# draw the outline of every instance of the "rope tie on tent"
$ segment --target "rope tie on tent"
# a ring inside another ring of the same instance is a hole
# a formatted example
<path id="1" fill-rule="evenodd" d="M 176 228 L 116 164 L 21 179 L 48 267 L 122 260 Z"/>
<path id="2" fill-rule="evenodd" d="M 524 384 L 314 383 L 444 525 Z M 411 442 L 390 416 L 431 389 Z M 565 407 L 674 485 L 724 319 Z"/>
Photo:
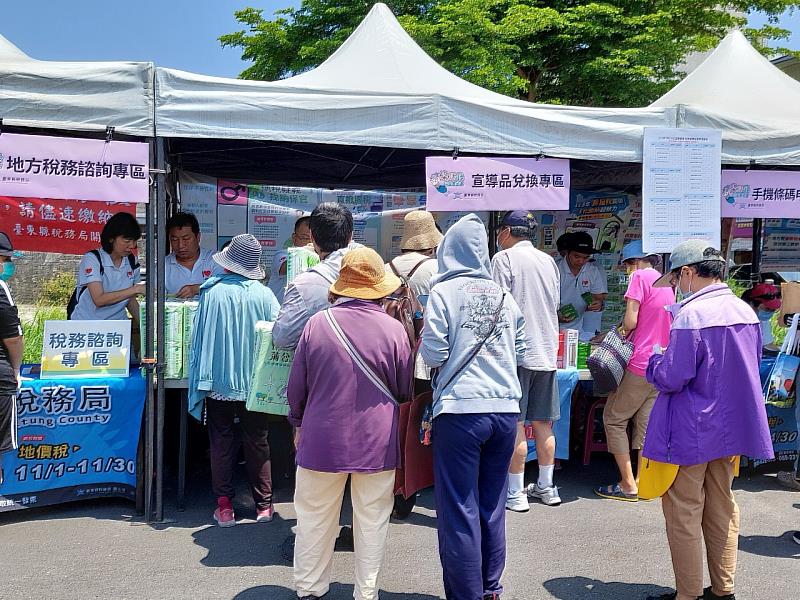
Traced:
<path id="1" fill-rule="evenodd" d="M 112 141 L 115 130 L 115 127 L 111 126 L 107 126 L 106 128 L 105 137 L 105 141 L 106 143 L 110 143 Z"/>
<path id="2" fill-rule="evenodd" d="M 452 159 L 457 161 L 459 153 L 459 149 L 456 145 L 453 149 L 452 154 Z"/>

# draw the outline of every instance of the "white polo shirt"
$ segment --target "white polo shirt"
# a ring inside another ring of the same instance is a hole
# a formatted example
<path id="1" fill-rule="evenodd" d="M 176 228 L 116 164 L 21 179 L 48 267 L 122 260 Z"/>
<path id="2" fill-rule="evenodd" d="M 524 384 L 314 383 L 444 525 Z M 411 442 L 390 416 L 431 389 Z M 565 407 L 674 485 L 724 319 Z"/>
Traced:
<path id="1" fill-rule="evenodd" d="M 608 294 L 607 281 L 607 275 L 604 269 L 595 262 L 587 262 L 578 274 L 574 275 L 568 265 L 566 258 L 563 257 L 556 261 L 559 268 L 561 293 L 560 298 L 560 307 L 572 303 L 579 316 L 571 322 L 559 324 L 560 329 L 575 329 L 580 330 L 584 329 L 584 314 L 588 305 L 581 296 L 587 292 L 594 294 Z M 595 321 L 597 315 L 603 314 L 599 312 L 592 316 Z"/>
<path id="2" fill-rule="evenodd" d="M 176 295 L 185 285 L 202 285 L 209 277 L 224 274 L 224 269 L 214 261 L 212 257 L 215 252 L 211 250 L 201 248 L 200 253 L 191 270 L 180 264 L 173 252 L 165 257 L 165 288 L 167 294 Z"/>
<path id="3" fill-rule="evenodd" d="M 97 250 L 101 256 L 104 274 L 100 275 L 100 263 L 92 252 L 86 253 L 80 263 L 78 268 L 77 285 L 80 296 L 71 318 L 75 320 L 122 320 L 127 319 L 126 306 L 129 300 L 124 300 L 115 304 L 101 307 L 95 305 L 89 291 L 85 286 L 93 282 L 100 282 L 105 293 L 127 289 L 140 282 L 140 268 L 132 269 L 128 257 L 124 257 L 120 263 L 119 267 L 115 266 L 110 255 L 101 248 Z M 139 264 L 137 259 L 134 264 Z"/>

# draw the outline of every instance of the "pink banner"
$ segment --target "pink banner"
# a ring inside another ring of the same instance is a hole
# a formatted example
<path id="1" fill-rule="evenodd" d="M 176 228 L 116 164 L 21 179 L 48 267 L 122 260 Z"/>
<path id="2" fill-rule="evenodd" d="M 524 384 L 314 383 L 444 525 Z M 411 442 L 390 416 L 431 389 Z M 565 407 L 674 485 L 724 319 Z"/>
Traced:
<path id="1" fill-rule="evenodd" d="M 426 157 L 427 210 L 434 211 L 559 210 L 569 210 L 570 166 L 569 160 L 559 159 L 465 157 L 456 159 L 441 157 Z"/>
<path id="2" fill-rule="evenodd" d="M 800 172 L 756 170 L 723 170 L 721 176 L 721 216 L 740 218 L 800 218 Z"/>
<path id="3" fill-rule="evenodd" d="M 143 203 L 149 200 L 149 149 L 147 143 L 111 141 L 2 133 L 0 137 L 0 195 L 13 197 L 97 201 L 127 203 Z"/>

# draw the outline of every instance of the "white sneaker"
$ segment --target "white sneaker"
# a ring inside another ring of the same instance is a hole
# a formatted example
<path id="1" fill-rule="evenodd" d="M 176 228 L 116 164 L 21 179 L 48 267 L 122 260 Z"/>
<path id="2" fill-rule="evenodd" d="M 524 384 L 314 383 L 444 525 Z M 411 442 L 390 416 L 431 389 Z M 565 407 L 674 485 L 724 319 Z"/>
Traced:
<path id="1" fill-rule="evenodd" d="M 509 492 L 506 503 L 506 509 L 515 512 L 528 512 L 530 508 L 529 502 L 527 497 L 525 491 L 521 490 L 516 492 Z"/>
<path id="2" fill-rule="evenodd" d="M 561 504 L 561 499 L 558 493 L 558 488 L 554 485 L 547 488 L 540 488 L 536 482 L 528 485 L 526 490 L 527 492 L 527 496 L 531 498 L 536 498 L 546 505 L 551 506 L 555 506 Z"/>

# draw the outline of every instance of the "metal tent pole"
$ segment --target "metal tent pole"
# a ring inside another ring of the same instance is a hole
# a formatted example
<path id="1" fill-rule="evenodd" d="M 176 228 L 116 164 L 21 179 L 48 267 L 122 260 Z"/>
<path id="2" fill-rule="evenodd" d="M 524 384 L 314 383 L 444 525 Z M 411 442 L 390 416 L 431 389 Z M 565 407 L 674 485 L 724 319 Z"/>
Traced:
<path id="1" fill-rule="evenodd" d="M 164 308 L 166 296 L 166 291 L 164 285 L 157 285 L 157 312 L 159 316 L 157 327 L 157 371 L 158 375 L 156 393 L 156 459 L 155 521 L 163 521 L 163 468 L 164 446 L 164 412 L 165 394 L 164 377 L 165 351 L 165 337 Z M 157 255 L 156 274 L 156 282 L 163 282 L 165 278 L 166 225 L 166 175 L 165 146 L 164 139 L 156 137 L 156 199 L 157 205 L 156 212 L 157 216 L 155 238 L 155 243 Z"/>
<path id="2" fill-rule="evenodd" d="M 751 273 L 750 279 L 753 284 L 758 283 L 761 279 L 760 275 L 762 259 L 762 246 L 763 220 L 760 218 L 753 218 L 752 239 L 752 250 Z"/>
<path id="3" fill-rule="evenodd" d="M 149 203 L 147 207 L 146 216 L 146 308 L 145 312 L 146 324 L 143 363 L 145 367 L 147 387 L 146 395 L 144 455 L 144 473 L 140 473 L 144 483 L 144 518 L 147 523 L 152 521 L 153 476 L 154 464 L 154 385 L 154 371 L 155 361 L 153 355 L 154 310 L 155 281 L 154 276 L 155 269 L 154 242 L 154 224 L 157 198 L 156 194 L 155 181 L 151 183 Z M 150 144 L 150 166 L 154 164 L 155 145 L 151 139 Z"/>

